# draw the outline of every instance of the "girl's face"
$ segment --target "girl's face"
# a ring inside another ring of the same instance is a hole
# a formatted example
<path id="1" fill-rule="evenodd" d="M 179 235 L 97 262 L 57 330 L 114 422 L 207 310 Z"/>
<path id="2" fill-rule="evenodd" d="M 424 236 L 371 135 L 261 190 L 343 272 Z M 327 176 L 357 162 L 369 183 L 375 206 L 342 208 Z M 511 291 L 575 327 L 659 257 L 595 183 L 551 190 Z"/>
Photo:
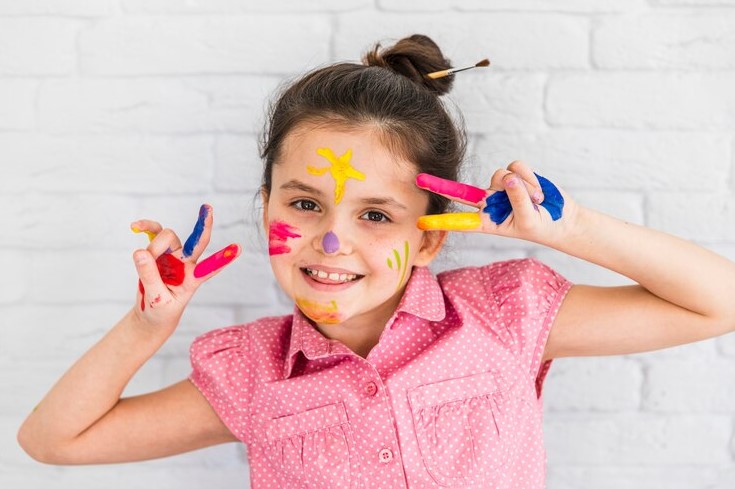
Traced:
<path id="1" fill-rule="evenodd" d="M 413 266 L 426 266 L 439 250 L 444 236 L 440 233 L 425 233 L 416 228 L 417 218 L 426 213 L 429 196 L 415 185 L 416 166 L 390 152 L 370 128 L 344 130 L 302 125 L 285 139 L 279 161 L 273 168 L 271 193 L 264 196 L 264 224 L 269 233 L 269 250 L 272 268 L 281 287 L 295 302 L 305 315 L 320 325 L 354 326 L 384 324 L 397 307 Z"/>

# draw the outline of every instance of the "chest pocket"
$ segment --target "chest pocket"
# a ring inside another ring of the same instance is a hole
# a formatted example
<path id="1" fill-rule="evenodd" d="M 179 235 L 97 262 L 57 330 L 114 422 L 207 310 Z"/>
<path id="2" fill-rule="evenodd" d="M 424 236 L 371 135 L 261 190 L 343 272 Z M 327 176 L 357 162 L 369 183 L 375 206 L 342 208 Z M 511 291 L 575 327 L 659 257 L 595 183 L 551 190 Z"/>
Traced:
<path id="1" fill-rule="evenodd" d="M 354 440 L 343 403 L 335 403 L 298 413 L 270 419 L 267 426 L 268 452 L 283 478 L 281 487 L 326 488 L 355 488 L 357 478 L 353 471 L 355 463 Z"/>
<path id="2" fill-rule="evenodd" d="M 504 465 L 507 461 L 511 435 L 509 430 L 514 414 L 514 399 L 498 381 L 493 373 L 482 373 L 461 378 L 447 380 L 421 386 L 408 391 L 408 396 L 420 452 L 427 471 L 438 485 L 446 487 L 462 487 L 471 482 L 492 480 L 492 472 Z"/>

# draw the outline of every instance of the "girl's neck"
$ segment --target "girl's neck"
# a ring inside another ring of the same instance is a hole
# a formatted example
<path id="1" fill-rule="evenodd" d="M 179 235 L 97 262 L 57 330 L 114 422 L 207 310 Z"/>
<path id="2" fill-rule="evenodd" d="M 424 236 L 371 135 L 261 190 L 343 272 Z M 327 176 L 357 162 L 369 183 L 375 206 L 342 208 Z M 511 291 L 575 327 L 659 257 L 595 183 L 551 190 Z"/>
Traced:
<path id="1" fill-rule="evenodd" d="M 327 338 L 340 341 L 351 350 L 361 357 L 366 358 L 371 350 L 376 346 L 388 321 L 395 312 L 401 299 L 403 290 L 390 300 L 383 304 L 379 310 L 374 310 L 367 314 L 353 317 L 342 323 L 336 324 L 316 324 L 317 330 Z"/>

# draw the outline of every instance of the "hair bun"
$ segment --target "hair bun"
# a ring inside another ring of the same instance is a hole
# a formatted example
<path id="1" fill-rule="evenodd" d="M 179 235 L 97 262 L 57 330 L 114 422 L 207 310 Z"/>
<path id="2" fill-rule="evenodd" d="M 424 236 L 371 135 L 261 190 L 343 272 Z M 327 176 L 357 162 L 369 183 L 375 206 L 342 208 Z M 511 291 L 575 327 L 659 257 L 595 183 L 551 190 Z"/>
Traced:
<path id="1" fill-rule="evenodd" d="M 376 44 L 374 48 L 363 56 L 363 63 L 369 66 L 377 66 L 387 68 L 408 78 L 415 83 L 438 95 L 446 94 L 452 89 L 453 76 L 435 79 L 430 79 L 426 75 L 432 72 L 444 70 L 451 68 L 451 62 L 445 58 L 437 44 L 429 37 L 419 34 L 415 34 L 397 41 L 393 46 L 382 49 L 380 44 Z"/>

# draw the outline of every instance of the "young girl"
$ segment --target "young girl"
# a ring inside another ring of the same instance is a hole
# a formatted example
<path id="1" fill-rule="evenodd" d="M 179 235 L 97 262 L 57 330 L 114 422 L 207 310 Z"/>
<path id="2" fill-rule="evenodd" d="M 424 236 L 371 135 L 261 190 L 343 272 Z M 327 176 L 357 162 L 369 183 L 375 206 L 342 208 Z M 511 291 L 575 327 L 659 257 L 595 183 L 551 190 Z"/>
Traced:
<path id="1" fill-rule="evenodd" d="M 294 314 L 212 331 L 196 339 L 191 349 L 192 376 L 155 393 L 120 399 L 125 384 L 173 333 L 193 292 L 240 253 L 236 244 L 200 261 L 212 231 L 212 208 L 204 205 L 194 230 L 184 244 L 174 232 L 146 219 L 132 224 L 153 238 L 148 247 L 133 254 L 140 281 L 136 302 L 127 315 L 60 379 L 20 428 L 19 442 L 35 459 L 52 464 L 85 464 L 145 460 L 236 440 L 247 444 L 253 488 L 435 488 L 543 488 L 545 475 L 541 391 L 552 358 L 573 356 L 624 354 L 668 347 L 722 335 L 735 329 L 735 266 L 723 258 L 683 240 L 609 217 L 577 205 L 568 194 L 518 160 L 494 173 L 486 190 L 455 183 L 464 150 L 463 133 L 453 122 L 439 97 L 450 90 L 453 76 L 433 79 L 426 75 L 451 67 L 432 40 L 418 34 L 367 54 L 364 65 L 341 63 L 315 70 L 290 85 L 273 106 L 263 145 L 263 225 L 268 231 L 272 269 L 280 286 L 295 302 Z M 639 285 L 620 287 L 575 286 L 537 260 L 521 259 L 450 271 L 435 277 L 426 268 L 441 249 L 447 230 L 481 232 L 533 241 L 602 266 L 631 278 Z M 450 199 L 475 208 L 466 213 L 444 214 Z"/>

